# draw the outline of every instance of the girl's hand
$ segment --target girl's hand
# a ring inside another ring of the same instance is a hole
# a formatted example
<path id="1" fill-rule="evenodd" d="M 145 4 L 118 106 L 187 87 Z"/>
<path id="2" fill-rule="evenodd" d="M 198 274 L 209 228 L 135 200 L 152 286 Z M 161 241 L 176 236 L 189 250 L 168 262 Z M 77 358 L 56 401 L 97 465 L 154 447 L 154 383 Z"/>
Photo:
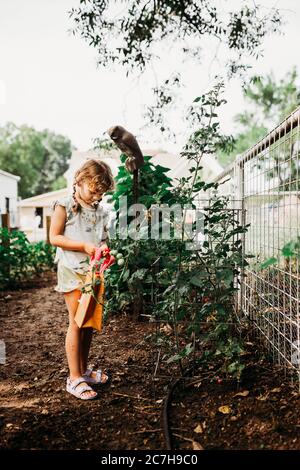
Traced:
<path id="1" fill-rule="evenodd" d="M 104 252 L 108 250 L 109 250 L 109 249 L 106 243 L 103 243 L 100 247 L 102 252 L 103 250 Z"/>
<path id="2" fill-rule="evenodd" d="M 95 253 L 95 251 L 97 247 L 92 243 L 86 242 L 88 243 L 84 243 L 84 252 L 88 254 L 89 256 L 93 256 Z"/>

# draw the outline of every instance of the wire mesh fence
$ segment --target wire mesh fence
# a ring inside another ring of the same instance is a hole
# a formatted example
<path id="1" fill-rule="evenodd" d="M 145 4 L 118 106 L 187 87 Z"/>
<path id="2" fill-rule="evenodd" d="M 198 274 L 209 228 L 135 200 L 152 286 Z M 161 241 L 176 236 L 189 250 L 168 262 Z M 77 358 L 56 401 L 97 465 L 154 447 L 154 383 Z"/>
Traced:
<path id="1" fill-rule="evenodd" d="M 299 280 L 300 236 L 299 232 L 300 212 L 299 192 L 300 182 L 299 166 L 300 146 L 300 108 L 298 108 L 263 139 L 242 155 L 238 156 L 234 163 L 222 172 L 215 180 L 220 183 L 220 192 L 229 195 L 233 204 L 238 204 L 245 214 L 245 223 L 250 225 L 244 240 L 245 252 L 253 255 L 242 276 L 240 293 L 236 300 L 240 314 L 244 315 L 252 321 L 258 336 L 269 350 L 275 361 L 282 365 L 286 371 L 290 370 L 297 373 L 300 387 L 300 347 Z"/>

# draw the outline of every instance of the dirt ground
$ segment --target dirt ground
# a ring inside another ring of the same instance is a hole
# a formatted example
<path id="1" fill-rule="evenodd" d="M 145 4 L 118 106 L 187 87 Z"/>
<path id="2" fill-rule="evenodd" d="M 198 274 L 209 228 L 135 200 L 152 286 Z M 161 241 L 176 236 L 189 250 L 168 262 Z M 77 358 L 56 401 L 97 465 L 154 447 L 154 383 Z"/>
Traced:
<path id="1" fill-rule="evenodd" d="M 273 366 L 264 360 L 259 361 L 256 354 L 248 358 L 249 363 L 239 388 L 235 382 L 223 380 L 220 384 L 217 380 L 200 379 L 196 383 L 191 379 L 186 382 L 186 386 L 178 388 L 172 404 L 171 421 L 175 436 L 174 441 L 174 447 L 189 449 L 194 440 L 194 446 L 208 450 L 300 450 L 300 396 L 298 390 L 298 383 L 292 384 L 284 375 L 282 369 Z"/>
<path id="2" fill-rule="evenodd" d="M 162 450 L 166 450 L 162 426 L 162 407 L 170 377 L 153 379 L 157 351 L 150 345 L 149 336 L 154 330 L 153 324 L 143 321 L 134 321 L 131 315 L 121 315 L 110 318 L 102 333 L 95 332 L 91 352 L 91 363 L 106 369 L 112 374 L 112 383 L 98 386 L 99 400 L 80 401 L 64 391 L 68 372 L 64 348 L 64 343 L 68 317 L 63 295 L 53 291 L 57 274 L 47 271 L 40 280 L 29 283 L 20 290 L 0 292 L 0 316 L 1 328 L 0 339 L 5 340 L 7 351 L 6 365 L 0 365 L 0 449 L 33 449 Z M 211 380 L 212 375 L 199 380 L 191 379 L 175 390 L 170 416 L 175 449 L 300 449 L 300 400 L 297 384 L 293 385 L 285 378 L 281 370 L 273 366 L 265 359 L 257 360 L 255 348 L 249 346 L 248 366 L 239 389 L 231 382 Z M 164 373 L 170 372 L 170 366 L 159 369 Z"/>

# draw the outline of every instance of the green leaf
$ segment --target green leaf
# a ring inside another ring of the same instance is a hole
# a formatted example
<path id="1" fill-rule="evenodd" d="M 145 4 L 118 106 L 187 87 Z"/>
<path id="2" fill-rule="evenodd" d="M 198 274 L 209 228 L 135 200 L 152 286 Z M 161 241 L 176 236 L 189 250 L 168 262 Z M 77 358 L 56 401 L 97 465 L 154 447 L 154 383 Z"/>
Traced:
<path id="1" fill-rule="evenodd" d="M 210 275 L 208 272 L 204 271 L 203 271 L 201 272 L 200 272 L 196 275 L 191 278 L 190 279 L 190 283 L 199 287 L 202 287 L 203 285 L 203 281 L 211 276 Z"/>
<path id="2" fill-rule="evenodd" d="M 139 269 L 132 274 L 131 279 L 132 280 L 136 279 L 140 279 L 140 280 L 144 278 L 148 270 L 147 268 L 141 268 L 143 269 Z"/>
<path id="3" fill-rule="evenodd" d="M 262 263 L 259 266 L 260 269 L 264 269 L 270 266 L 278 263 L 278 258 L 272 257 L 266 260 Z"/>

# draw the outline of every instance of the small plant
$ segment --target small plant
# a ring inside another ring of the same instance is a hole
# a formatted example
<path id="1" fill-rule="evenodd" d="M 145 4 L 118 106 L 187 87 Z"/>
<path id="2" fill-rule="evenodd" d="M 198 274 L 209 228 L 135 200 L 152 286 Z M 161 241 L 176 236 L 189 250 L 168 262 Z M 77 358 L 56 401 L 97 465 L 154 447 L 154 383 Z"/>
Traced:
<path id="1" fill-rule="evenodd" d="M 151 266 L 157 258 L 160 248 L 160 241 L 145 239 L 135 240 L 128 236 L 122 239 L 122 234 L 116 229 L 116 237 L 110 241 L 111 252 L 116 258 L 117 262 L 108 269 L 109 274 L 106 279 L 106 314 L 132 310 L 138 298 L 142 309 L 146 306 L 151 297 Z M 169 169 L 153 163 L 151 156 L 144 156 L 145 163 L 140 173 L 139 184 L 139 203 L 145 206 L 148 211 L 155 202 L 168 203 L 171 197 L 170 187 L 172 187 L 171 179 L 165 175 Z M 134 202 L 132 190 L 133 177 L 126 169 L 124 164 L 127 157 L 121 153 L 121 163 L 116 180 L 116 189 L 112 196 L 118 225 L 120 216 L 120 197 L 127 197 L 127 207 L 131 206 Z M 133 220 L 134 216 L 128 216 L 128 227 Z M 144 216 L 149 217 L 149 212 Z"/>
<path id="2" fill-rule="evenodd" d="M 241 224 L 241 214 L 231 208 L 229 199 L 218 195 L 218 183 L 205 183 L 201 177 L 201 160 L 204 155 L 214 154 L 219 147 L 230 152 L 233 143 L 232 139 L 220 133 L 217 110 L 225 101 L 219 97 L 224 84 L 219 83 L 208 93 L 195 99 L 189 110 L 188 119 L 197 127 L 180 155 L 195 164 L 190 169 L 190 176 L 179 179 L 179 184 L 172 191 L 171 201 L 197 209 L 198 215 L 202 220 L 202 233 L 195 232 L 195 237 L 200 235 L 201 243 L 196 243 L 195 249 L 187 249 L 185 234 L 185 217 L 183 217 L 182 236 L 181 240 L 174 240 L 159 250 L 161 255 L 157 279 L 163 291 L 157 290 L 158 300 L 153 313 L 158 318 L 170 322 L 174 337 L 173 353 L 169 354 L 167 363 L 177 362 L 183 372 L 183 361 L 191 357 L 194 363 L 206 364 L 217 369 L 221 372 L 240 378 L 243 368 L 241 357 L 243 353 L 243 344 L 238 332 L 234 308 L 234 296 L 238 288 L 238 279 L 241 271 L 247 263 L 242 244 L 242 237 L 248 227 Z M 202 205 L 201 210 L 196 206 L 195 197 L 201 193 Z M 196 220 L 192 227 L 197 230 Z"/>
<path id="3" fill-rule="evenodd" d="M 295 271 L 297 271 L 297 262 L 299 262 L 300 256 L 300 236 L 297 236 L 295 239 L 291 240 L 284 245 L 280 251 L 280 255 L 285 258 L 286 262 L 291 265 L 295 264 Z M 258 264 L 257 269 L 262 270 L 275 265 L 278 265 L 280 261 L 280 256 L 275 257 L 271 257 Z"/>
<path id="4" fill-rule="evenodd" d="M 16 282 L 22 281 L 40 273 L 45 270 L 53 268 L 54 264 L 55 248 L 42 241 L 35 243 L 30 243 L 23 231 L 14 230 L 10 231 L 6 228 L 0 228 L 0 289 L 14 286 Z"/>

